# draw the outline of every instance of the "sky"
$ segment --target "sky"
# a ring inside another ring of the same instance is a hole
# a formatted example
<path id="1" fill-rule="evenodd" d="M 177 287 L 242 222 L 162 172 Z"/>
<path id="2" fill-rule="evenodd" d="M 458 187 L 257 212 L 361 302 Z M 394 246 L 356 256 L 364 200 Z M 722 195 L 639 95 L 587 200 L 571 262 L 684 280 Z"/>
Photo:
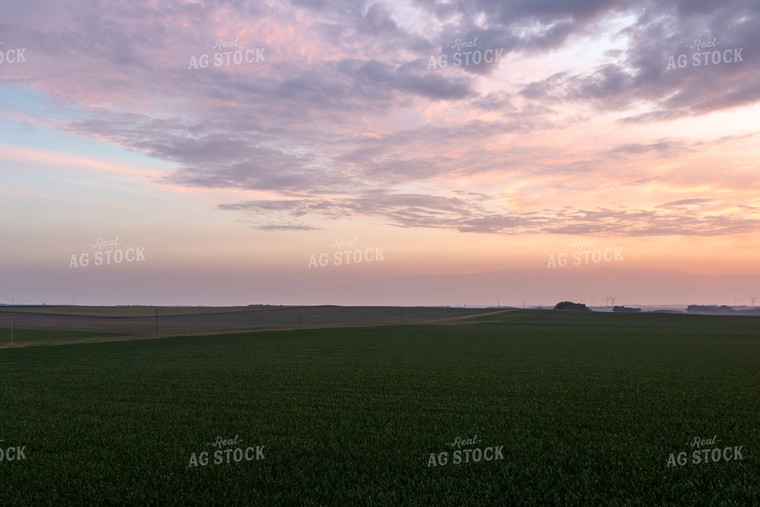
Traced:
<path id="1" fill-rule="evenodd" d="M 195 305 L 295 304 L 496 306 L 552 305 L 559 301 L 630 305 L 705 304 L 749 305 L 760 292 L 760 64 L 760 3 L 753 0 L 501 0 L 79 1 L 29 0 L 4 4 L 0 38 L 0 304 Z"/>

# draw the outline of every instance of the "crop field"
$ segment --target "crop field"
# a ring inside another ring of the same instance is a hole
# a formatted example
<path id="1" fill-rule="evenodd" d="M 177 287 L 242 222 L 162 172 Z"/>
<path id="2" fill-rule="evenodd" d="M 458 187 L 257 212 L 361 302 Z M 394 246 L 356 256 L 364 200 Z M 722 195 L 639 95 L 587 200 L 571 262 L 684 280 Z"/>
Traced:
<path id="1" fill-rule="evenodd" d="M 39 330 L 72 331 L 86 331 L 96 333 L 114 333 L 134 335 L 177 333 L 201 333 L 210 331 L 317 326 L 356 325 L 413 322 L 470 316 L 483 313 L 484 309 L 437 307 L 400 307 L 282 306 L 255 305 L 244 307 L 153 307 L 137 306 L 115 307 L 53 306 L 0 306 L 0 330 L 10 328 L 11 322 L 18 328 Z"/>
<path id="2" fill-rule="evenodd" d="M 522 310 L 504 310 L 460 320 L 256 331 L 15 348 L 0 349 L 0 446 L 1 504 L 154 504 L 343 505 L 347 504 L 418 505 L 747 505 L 760 501 L 760 318 L 655 314 L 624 314 Z"/>
<path id="3" fill-rule="evenodd" d="M 115 339 L 124 335 L 120 333 L 93 332 L 83 331 L 38 330 L 35 329 L 15 329 L 13 332 L 13 346 L 50 345 L 63 344 L 73 342 Z M 0 348 L 11 348 L 11 329 L 0 329 Z"/>

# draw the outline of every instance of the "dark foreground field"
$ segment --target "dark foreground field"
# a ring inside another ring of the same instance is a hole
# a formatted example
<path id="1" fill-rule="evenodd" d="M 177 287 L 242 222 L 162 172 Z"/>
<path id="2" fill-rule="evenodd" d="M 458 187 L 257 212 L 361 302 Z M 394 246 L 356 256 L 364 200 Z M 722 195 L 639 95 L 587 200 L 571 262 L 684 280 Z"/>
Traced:
<path id="1" fill-rule="evenodd" d="M 760 318 L 641 314 L 637 315 L 510 311 L 464 320 L 433 324 L 391 324 L 366 327 L 314 328 L 0 350 L 0 449 L 22 448 L 23 459 L 0 461 L 0 504 L 270 504 L 621 505 L 744 505 L 760 503 Z"/>

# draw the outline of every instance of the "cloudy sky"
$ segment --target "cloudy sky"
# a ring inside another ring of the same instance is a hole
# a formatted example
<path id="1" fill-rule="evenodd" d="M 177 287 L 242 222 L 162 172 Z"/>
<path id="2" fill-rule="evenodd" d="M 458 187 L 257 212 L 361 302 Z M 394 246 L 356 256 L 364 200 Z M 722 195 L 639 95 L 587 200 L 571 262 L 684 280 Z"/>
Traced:
<path id="1" fill-rule="evenodd" d="M 79 1 L 29 0 L 4 4 L 0 32 L 0 303 L 155 304 L 297 304 L 548 305 L 566 298 L 597 305 L 616 294 L 618 304 L 747 304 L 760 293 L 760 64 L 760 3 L 754 0 L 501 0 Z"/>

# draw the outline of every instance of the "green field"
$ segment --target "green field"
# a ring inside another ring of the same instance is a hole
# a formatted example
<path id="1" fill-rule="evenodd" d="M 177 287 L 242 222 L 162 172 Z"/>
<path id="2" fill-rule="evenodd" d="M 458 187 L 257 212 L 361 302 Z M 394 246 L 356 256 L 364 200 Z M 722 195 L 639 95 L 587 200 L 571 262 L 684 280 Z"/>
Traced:
<path id="1" fill-rule="evenodd" d="M 585 313 L 521 310 L 447 323 L 304 329 L 0 350 L 0 448 L 25 446 L 25 460 L 0 462 L 0 504 L 265 504 L 576 505 L 603 504 L 744 505 L 760 501 L 760 319 L 752 317 Z M 265 459 L 189 467 L 191 455 L 215 449 L 207 445 L 219 437 L 241 441 L 228 449 L 262 446 Z M 694 465 L 689 441 L 716 436 L 719 449 L 741 447 L 741 459 Z M 476 437 L 480 443 L 461 448 L 502 447 L 503 459 L 454 464 L 452 441 Z M 669 454 L 688 451 L 688 464 L 668 467 Z M 450 453 L 446 466 L 429 466 L 431 454 Z"/>
<path id="2" fill-rule="evenodd" d="M 15 329 L 13 332 L 12 343 L 14 347 L 40 345 L 57 345 L 75 342 L 94 341 L 115 338 L 124 335 L 120 333 L 91 332 L 81 331 L 75 331 Z M 7 329 L 0 329 L 0 348 L 11 348 L 11 330 Z"/>

